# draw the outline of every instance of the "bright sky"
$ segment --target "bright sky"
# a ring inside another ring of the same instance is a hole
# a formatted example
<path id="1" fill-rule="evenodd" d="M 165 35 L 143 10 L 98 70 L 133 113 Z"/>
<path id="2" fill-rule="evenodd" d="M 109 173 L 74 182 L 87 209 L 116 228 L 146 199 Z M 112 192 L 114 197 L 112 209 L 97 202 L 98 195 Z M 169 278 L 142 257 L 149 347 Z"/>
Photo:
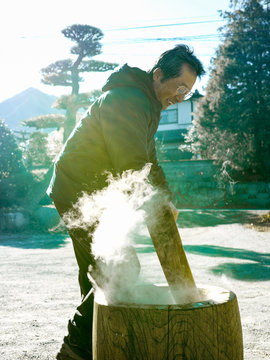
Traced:
<path id="1" fill-rule="evenodd" d="M 0 2 L 0 40 L 1 46 L 0 69 L 0 102 L 30 87 L 34 87 L 49 94 L 59 95 L 70 92 L 69 88 L 47 86 L 41 83 L 40 69 L 58 60 L 73 57 L 69 52 L 70 48 L 73 43 L 62 35 L 61 30 L 72 24 L 87 24 L 100 28 L 104 33 L 102 53 L 94 59 L 122 64 L 127 63 L 132 66 L 137 66 L 145 70 L 149 69 L 161 53 L 179 43 L 185 43 L 192 46 L 196 54 L 207 68 L 220 40 L 218 36 L 217 29 L 224 24 L 217 11 L 229 9 L 229 0 L 184 0 L 116 0 L 112 1 L 106 0 L 78 0 L 74 1 L 66 0 L 10 0 Z M 92 73 L 85 76 L 85 81 L 81 86 L 81 92 L 101 88 L 110 73 Z M 192 37 L 181 40 L 153 41 L 146 40 L 150 38 L 178 38 L 181 37 Z M 201 92 L 207 81 L 207 75 L 202 81 L 194 86 Z"/>

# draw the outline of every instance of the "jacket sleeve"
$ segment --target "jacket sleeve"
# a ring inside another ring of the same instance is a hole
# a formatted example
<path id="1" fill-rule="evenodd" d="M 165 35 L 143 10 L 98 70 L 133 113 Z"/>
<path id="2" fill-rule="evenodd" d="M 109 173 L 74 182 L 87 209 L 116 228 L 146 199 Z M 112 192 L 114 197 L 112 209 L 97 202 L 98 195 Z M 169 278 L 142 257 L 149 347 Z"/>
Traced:
<path id="1" fill-rule="evenodd" d="M 149 127 L 151 119 L 150 104 L 148 99 L 140 91 L 135 89 L 121 88 L 109 92 L 103 99 L 100 105 L 100 120 L 102 124 L 104 139 L 107 151 L 112 163 L 113 168 L 116 173 L 120 173 L 125 170 L 130 169 L 139 170 L 147 163 L 152 163 L 149 179 L 154 186 L 162 190 L 167 199 L 171 200 L 172 196 L 170 191 L 163 171 L 157 161 L 154 140 L 149 133 Z"/>
<path id="2" fill-rule="evenodd" d="M 100 101 L 99 120 L 101 124 L 106 149 L 115 173 L 120 173 L 125 170 L 129 169 L 140 170 L 146 163 L 150 162 L 148 143 L 148 127 L 150 119 L 150 107 L 149 100 L 138 89 L 121 88 L 111 90 L 103 95 Z"/>
<path id="3" fill-rule="evenodd" d="M 150 175 L 150 180 L 154 186 L 162 190 L 170 202 L 172 199 L 172 194 L 170 190 L 163 170 L 159 164 L 158 163 L 156 155 L 156 153 L 155 142 L 153 138 L 151 142 L 150 157 L 150 161 L 152 164 Z"/>

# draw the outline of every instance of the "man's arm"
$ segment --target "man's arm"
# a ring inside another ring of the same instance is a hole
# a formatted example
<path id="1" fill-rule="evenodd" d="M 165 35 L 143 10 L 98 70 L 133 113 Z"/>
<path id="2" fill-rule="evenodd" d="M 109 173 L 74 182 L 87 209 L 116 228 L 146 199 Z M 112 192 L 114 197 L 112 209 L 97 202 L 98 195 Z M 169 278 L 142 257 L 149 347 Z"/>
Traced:
<path id="1" fill-rule="evenodd" d="M 163 192 L 167 199 L 170 201 L 172 200 L 172 194 L 170 190 L 163 170 L 159 164 L 158 163 L 156 155 L 155 140 L 154 142 L 154 138 L 151 142 L 150 157 L 150 161 L 152 164 L 150 175 L 150 179 L 153 185 Z"/>
<path id="2" fill-rule="evenodd" d="M 154 144 L 149 149 L 148 142 L 148 130 L 150 119 L 150 110 L 147 101 L 143 95 L 138 94 L 136 101 L 132 102 L 130 98 L 133 92 L 127 94 L 128 90 L 122 89 L 122 91 L 111 92 L 105 97 L 103 102 L 100 107 L 100 120 L 102 125 L 105 143 L 114 168 L 119 173 L 124 170 L 131 169 L 140 170 L 147 162 L 152 162 L 153 168 L 151 176 L 153 180 L 153 185 L 165 189 L 169 191 L 163 171 L 159 166 L 156 159 Z M 195 284 L 187 262 L 180 238 L 168 200 L 163 196 L 157 195 L 156 206 L 153 205 L 151 210 L 147 212 L 146 223 L 165 275 L 177 301 L 183 287 L 194 288 Z"/>

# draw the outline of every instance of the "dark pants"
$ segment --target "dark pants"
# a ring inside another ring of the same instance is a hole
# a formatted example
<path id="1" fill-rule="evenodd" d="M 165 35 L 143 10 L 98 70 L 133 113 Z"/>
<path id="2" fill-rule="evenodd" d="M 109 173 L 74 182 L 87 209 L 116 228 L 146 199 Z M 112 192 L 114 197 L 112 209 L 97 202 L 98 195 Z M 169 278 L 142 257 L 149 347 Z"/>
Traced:
<path id="1" fill-rule="evenodd" d="M 87 275 L 89 265 L 94 266 L 94 259 L 90 251 L 90 246 L 92 238 L 87 231 L 80 229 L 73 229 L 68 231 L 72 241 L 75 254 L 79 269 L 79 274 L 78 278 L 82 297 L 82 302 L 77 308 L 73 319 L 68 321 L 68 335 L 64 337 L 64 342 L 77 354 L 86 360 L 92 359 L 92 332 L 93 310 L 94 295 L 92 286 Z M 55 201 L 55 206 L 59 214 L 62 218 L 65 213 L 71 209 L 68 206 Z"/>

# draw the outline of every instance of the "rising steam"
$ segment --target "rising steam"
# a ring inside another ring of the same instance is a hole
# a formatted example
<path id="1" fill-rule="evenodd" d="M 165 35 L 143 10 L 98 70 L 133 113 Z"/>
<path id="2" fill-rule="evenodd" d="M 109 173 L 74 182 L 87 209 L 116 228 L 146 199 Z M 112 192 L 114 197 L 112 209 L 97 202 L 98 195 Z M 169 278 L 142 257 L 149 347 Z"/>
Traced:
<path id="1" fill-rule="evenodd" d="M 108 176 L 108 186 L 102 190 L 91 194 L 84 193 L 75 205 L 73 210 L 67 214 L 64 219 L 69 229 L 76 228 L 82 228 L 89 233 L 89 238 L 92 237 L 91 250 L 89 244 L 85 244 L 86 251 L 91 251 L 95 259 L 96 263 L 89 270 L 91 280 L 96 291 L 102 291 L 108 303 L 131 301 L 133 296 L 134 288 L 140 272 L 140 265 L 135 251 L 133 247 L 133 236 L 136 232 L 139 226 L 144 222 L 145 214 L 144 205 L 152 199 L 156 192 L 147 179 L 152 165 L 147 164 L 141 171 L 133 171 L 129 170 L 116 178 L 111 175 Z"/>

